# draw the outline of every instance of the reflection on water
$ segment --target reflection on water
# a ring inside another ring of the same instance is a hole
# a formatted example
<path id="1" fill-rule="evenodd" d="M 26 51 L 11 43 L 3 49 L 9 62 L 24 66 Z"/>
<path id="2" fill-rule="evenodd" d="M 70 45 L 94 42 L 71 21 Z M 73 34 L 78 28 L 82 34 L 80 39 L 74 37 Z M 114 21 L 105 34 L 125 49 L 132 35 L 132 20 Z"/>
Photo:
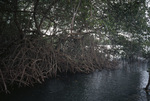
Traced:
<path id="1" fill-rule="evenodd" d="M 93 73 L 86 75 L 88 74 L 80 74 L 65 76 L 58 78 L 50 80 L 47 80 L 44 84 L 35 86 L 36 87 L 30 88 L 21 88 L 18 90 L 14 91 L 9 95 L 5 95 L 1 94 L 0 97 L 0 101 L 148 101 L 149 95 L 147 96 L 143 88 L 146 86 L 148 78 L 147 68 L 147 64 L 145 63 L 135 63 L 133 64 L 122 64 L 120 69 L 111 71 L 106 70 L 100 71 L 102 72 L 96 71 Z"/>

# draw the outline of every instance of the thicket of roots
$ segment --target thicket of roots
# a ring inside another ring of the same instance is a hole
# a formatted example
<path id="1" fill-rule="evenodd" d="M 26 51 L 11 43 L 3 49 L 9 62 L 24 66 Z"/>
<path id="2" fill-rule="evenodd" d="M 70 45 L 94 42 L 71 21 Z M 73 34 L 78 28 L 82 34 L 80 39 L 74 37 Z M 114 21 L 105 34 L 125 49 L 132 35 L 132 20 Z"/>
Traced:
<path id="1" fill-rule="evenodd" d="M 0 58 L 0 67 L 1 65 L 0 72 L 0 90 L 2 91 L 9 92 L 9 91 L 8 87 L 15 84 L 15 85 L 22 86 L 28 86 L 33 85 L 36 83 L 41 83 L 43 82 L 45 78 L 52 77 L 57 75 L 57 73 L 66 72 L 72 72 L 70 73 L 81 72 L 88 73 L 95 70 L 95 69 L 99 69 L 100 70 L 104 68 L 110 68 L 114 67 L 115 63 L 114 61 L 110 61 L 106 58 L 104 58 L 104 55 L 94 48 L 90 47 L 81 47 L 82 44 L 79 45 L 69 41 L 70 47 L 66 47 L 68 44 L 67 45 L 63 44 L 63 48 L 60 48 L 56 47 L 54 43 L 49 42 L 42 39 L 33 39 L 35 40 L 28 39 L 24 39 L 20 41 L 14 44 L 13 43 L 13 47 L 9 47 L 9 52 L 4 52 L 2 53 L 6 55 Z"/>

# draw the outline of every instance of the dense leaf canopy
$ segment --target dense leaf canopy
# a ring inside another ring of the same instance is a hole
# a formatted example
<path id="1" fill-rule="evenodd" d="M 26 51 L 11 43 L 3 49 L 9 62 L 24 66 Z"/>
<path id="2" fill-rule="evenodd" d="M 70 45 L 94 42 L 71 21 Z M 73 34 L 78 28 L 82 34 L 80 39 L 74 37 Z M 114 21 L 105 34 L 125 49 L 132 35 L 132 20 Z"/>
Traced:
<path id="1" fill-rule="evenodd" d="M 149 1 L 141 0 L 82 0 L 29 0 L 25 1 L 19 0 L 0 0 L 0 25 L 1 47 L 5 46 L 9 47 L 12 43 L 12 40 L 21 40 L 26 37 L 30 36 L 35 37 L 41 37 L 45 36 L 49 37 L 53 37 L 53 41 L 59 43 L 63 43 L 63 44 L 67 42 L 67 37 L 72 35 L 76 38 L 80 36 L 91 37 L 91 36 L 95 38 L 94 40 L 98 39 L 97 41 L 97 45 L 121 45 L 123 50 L 127 56 L 130 55 L 137 55 L 137 53 L 141 55 L 147 53 L 148 53 L 149 41 L 149 10 Z M 0 50 L 4 52 L 4 49 Z M 88 44 L 88 39 L 87 42 Z"/>

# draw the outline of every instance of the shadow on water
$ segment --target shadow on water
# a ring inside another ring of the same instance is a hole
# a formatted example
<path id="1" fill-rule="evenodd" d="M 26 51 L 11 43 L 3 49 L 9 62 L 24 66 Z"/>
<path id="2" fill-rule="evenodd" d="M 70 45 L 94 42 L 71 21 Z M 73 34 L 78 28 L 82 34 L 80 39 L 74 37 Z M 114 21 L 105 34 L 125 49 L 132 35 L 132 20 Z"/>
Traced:
<path id="1" fill-rule="evenodd" d="M 100 72 L 98 71 L 94 71 L 96 72 L 87 75 L 87 74 L 66 75 L 59 78 L 48 80 L 43 84 L 39 85 L 36 85 L 35 87 L 27 88 L 29 87 L 23 88 L 21 88 L 12 92 L 13 93 L 8 95 L 2 94 L 0 96 L 0 101 L 150 101 L 150 95 L 143 90 L 145 89 L 143 89 L 146 85 L 148 79 L 147 66 L 148 68 L 147 63 L 133 63 L 131 64 L 124 63 L 120 64 L 120 69 L 115 70 L 111 71 L 107 70 L 104 70 Z"/>

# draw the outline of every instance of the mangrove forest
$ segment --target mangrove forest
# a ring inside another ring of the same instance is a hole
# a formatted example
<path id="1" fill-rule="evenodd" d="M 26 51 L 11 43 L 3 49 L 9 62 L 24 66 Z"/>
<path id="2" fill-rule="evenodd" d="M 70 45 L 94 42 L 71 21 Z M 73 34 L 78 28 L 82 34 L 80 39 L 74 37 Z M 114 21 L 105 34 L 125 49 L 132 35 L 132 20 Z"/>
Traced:
<path id="1" fill-rule="evenodd" d="M 38 83 L 43 83 L 46 78 L 52 78 L 62 73 L 90 73 L 96 70 L 109 69 L 116 69 L 120 61 L 124 60 L 130 63 L 137 61 L 149 61 L 150 57 L 150 0 L 0 0 L 0 92 L 9 93 L 12 86 L 24 87 L 25 86 L 32 86 Z"/>

